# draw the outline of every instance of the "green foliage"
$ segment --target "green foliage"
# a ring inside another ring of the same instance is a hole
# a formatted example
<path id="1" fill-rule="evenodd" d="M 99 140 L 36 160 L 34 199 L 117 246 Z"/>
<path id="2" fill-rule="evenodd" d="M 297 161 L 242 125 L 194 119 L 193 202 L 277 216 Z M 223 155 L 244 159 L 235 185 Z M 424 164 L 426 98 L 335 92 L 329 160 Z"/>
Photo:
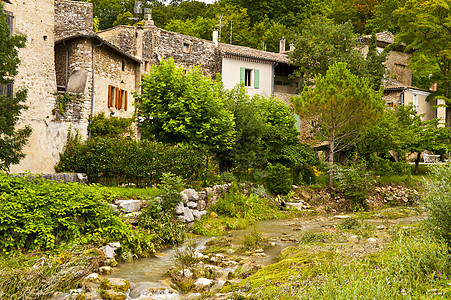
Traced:
<path id="1" fill-rule="evenodd" d="M 357 160 L 352 162 L 349 166 L 336 166 L 336 170 L 335 175 L 339 182 L 340 190 L 344 193 L 345 197 L 351 201 L 351 209 L 354 211 L 362 210 L 366 208 L 365 200 L 374 185 L 374 180 L 371 175 L 367 170 L 366 162 L 362 160 Z"/>
<path id="2" fill-rule="evenodd" d="M 136 255 L 145 255 L 155 250 L 152 237 L 142 232 L 133 230 L 116 216 L 106 204 L 105 200 L 110 198 L 104 191 L 99 191 L 96 186 L 90 186 L 78 184 L 63 184 L 32 177 L 12 177 L 0 173 L 0 246 L 5 252 L 14 249 L 52 249 L 59 244 L 64 242 L 93 243 L 97 245 L 101 245 L 106 242 L 120 241 L 122 245 Z"/>
<path id="3" fill-rule="evenodd" d="M 411 175 L 411 171 L 410 166 L 407 162 L 392 162 L 389 160 L 381 158 L 374 154 L 370 156 L 368 163 L 368 167 L 373 171 L 375 175 L 383 176 L 398 175 L 402 176 Z"/>
<path id="4" fill-rule="evenodd" d="M 95 115 L 88 126 L 88 131 L 91 131 L 91 137 L 113 137 L 125 134 L 129 134 L 132 132 L 131 129 L 132 119 L 130 118 L 112 117 L 106 118 L 104 112 L 99 114 Z"/>
<path id="5" fill-rule="evenodd" d="M 52 114 L 57 117 L 55 118 L 58 120 L 66 116 L 67 106 L 68 104 L 72 102 L 72 98 L 71 95 L 64 93 L 66 94 L 58 94 L 57 97 L 56 101 L 57 107 L 52 110 Z"/>
<path id="6" fill-rule="evenodd" d="M 320 74 L 324 76 L 330 67 L 339 62 L 346 63 L 352 74 L 367 77 L 371 83 L 380 82 L 384 74 L 379 72 L 375 72 L 375 68 L 379 70 L 383 68 L 382 63 L 385 59 L 377 59 L 377 52 L 368 60 L 364 59 L 359 41 L 353 31 L 351 23 L 335 24 L 324 18 L 318 17 L 306 23 L 296 38 L 295 43 L 295 50 L 290 53 L 290 58 L 293 64 L 299 68 L 296 71 L 296 76 L 301 78 L 300 87 L 312 84 L 317 81 L 313 79 Z"/>
<path id="7" fill-rule="evenodd" d="M 252 250 L 260 249 L 266 247 L 267 245 L 268 240 L 267 239 L 263 237 L 263 235 L 254 228 L 249 234 L 244 235 L 243 239 L 244 249 L 249 251 Z"/>
<path id="8" fill-rule="evenodd" d="M 267 174 L 266 181 L 266 185 L 269 190 L 270 191 L 275 194 L 287 194 L 291 191 L 293 183 L 293 178 L 291 172 L 289 168 L 279 164 L 273 165 L 269 163 L 265 170 Z"/>
<path id="9" fill-rule="evenodd" d="M 430 167 L 430 180 L 426 181 L 426 188 L 427 192 L 422 200 L 423 204 L 428 212 L 427 222 L 430 226 L 431 230 L 438 236 L 442 238 L 449 245 L 451 245 L 451 169 L 451 164 L 446 164 L 444 165 L 437 165 Z"/>
<path id="10" fill-rule="evenodd" d="M 176 205 L 181 202 L 182 199 L 180 193 L 184 188 L 184 184 L 182 178 L 178 176 L 171 173 L 162 173 L 161 183 L 159 186 L 161 193 L 162 201 L 161 206 L 164 211 L 169 211 L 175 208 Z"/>
<path id="11" fill-rule="evenodd" d="M 354 229 L 358 229 L 361 225 L 359 221 L 358 220 L 351 217 L 350 218 L 346 218 L 340 221 L 338 225 L 337 223 L 337 228 L 341 229 L 345 229 L 349 230 Z"/>
<path id="12" fill-rule="evenodd" d="M 176 219 L 172 213 L 168 212 L 164 212 L 160 204 L 153 200 L 148 200 L 145 205 L 142 209 L 139 218 L 139 226 L 149 230 L 159 238 L 162 244 L 180 245 L 184 241 L 185 237 L 185 233 L 186 229 L 184 224 L 180 223 L 180 221 Z"/>
<path id="13" fill-rule="evenodd" d="M 314 78 L 315 88 L 305 87 L 301 97 L 295 97 L 293 100 L 297 112 L 304 118 L 312 118 L 314 115 L 317 125 L 313 132 L 314 136 L 323 141 L 327 141 L 329 145 L 329 188 L 333 188 L 333 173 L 334 153 L 355 144 L 365 128 L 379 116 L 383 110 L 384 105 L 381 96 L 381 92 L 377 92 L 373 90 L 371 84 L 367 78 L 357 76 L 352 74 L 345 63 L 336 63 L 331 65 L 324 77 L 320 74 Z"/>
<path id="14" fill-rule="evenodd" d="M 26 103 L 27 90 L 20 90 L 15 92 L 15 96 L 8 97 L 6 94 L 0 94 L 0 171 L 9 171 L 11 164 L 18 164 L 25 155 L 21 151 L 31 133 L 31 127 L 27 126 L 18 130 L 17 125 L 21 111 L 28 108 L 22 103 Z M 1 59 L 0 74 L 0 84 L 9 84 L 14 82 L 13 78 L 17 73 L 17 69 L 20 62 L 18 55 L 18 49 L 25 47 L 26 37 L 17 35 L 10 37 L 10 29 L 6 21 L 6 15 L 2 13 L 0 16 L 0 55 Z M 3 11 L 3 4 L 0 2 L 0 11 Z"/>
<path id="15" fill-rule="evenodd" d="M 427 79 L 428 86 L 424 88 L 429 88 L 432 83 L 437 82 L 440 90 L 435 94 L 449 98 L 450 94 L 451 80 L 451 40 L 449 32 L 451 28 L 450 22 L 451 18 L 451 4 L 449 0 L 442 1 L 428 0 L 424 1 L 414 0 L 407 0 L 404 5 L 395 12 L 401 31 L 396 40 L 406 44 L 406 49 L 412 51 L 412 56 L 410 59 L 410 67 L 419 75 Z"/>
<path id="16" fill-rule="evenodd" d="M 174 254 L 173 256 L 175 265 L 179 268 L 183 273 L 185 269 L 194 269 L 196 265 L 200 262 L 200 259 L 196 250 L 196 244 L 194 241 L 190 241 L 184 246 L 175 248 Z"/>
<path id="17" fill-rule="evenodd" d="M 154 138 L 158 141 L 170 143 L 185 143 L 194 147 L 212 151 L 230 148 L 233 144 L 235 139 L 235 133 L 232 114 L 225 107 L 222 86 L 219 80 L 214 82 L 209 78 L 202 75 L 202 71 L 197 67 L 185 74 L 183 69 L 175 66 L 174 59 L 170 59 L 151 69 L 149 74 L 143 78 L 141 86 L 142 90 L 141 94 L 136 96 L 142 99 L 138 106 L 141 116 L 145 118 L 140 124 L 145 138 Z"/>
<path id="18" fill-rule="evenodd" d="M 297 184 L 311 185 L 316 183 L 318 175 L 320 174 L 318 170 L 315 167 L 308 164 L 300 164 L 302 165 L 298 165 L 293 168 L 293 181 L 296 185 Z"/>
<path id="19" fill-rule="evenodd" d="M 204 155 L 201 151 L 183 146 L 172 146 L 146 140 L 138 141 L 125 137 L 110 137 L 106 138 L 98 137 L 82 142 L 77 134 L 74 136 L 69 133 L 65 150 L 60 156 L 60 161 L 55 168 L 58 172 L 79 172 L 86 173 L 91 182 L 101 182 L 118 184 L 132 182 L 142 186 L 160 182 L 163 173 L 170 172 L 189 180 L 195 180 L 201 178 L 204 161 Z"/>

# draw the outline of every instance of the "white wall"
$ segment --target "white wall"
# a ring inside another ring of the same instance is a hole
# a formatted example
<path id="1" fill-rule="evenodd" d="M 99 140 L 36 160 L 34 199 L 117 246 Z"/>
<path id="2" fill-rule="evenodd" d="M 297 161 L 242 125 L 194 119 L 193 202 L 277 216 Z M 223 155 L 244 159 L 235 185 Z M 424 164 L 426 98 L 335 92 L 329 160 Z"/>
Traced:
<path id="1" fill-rule="evenodd" d="M 223 58 L 222 63 L 222 79 L 225 89 L 233 89 L 236 85 L 240 83 L 240 68 L 243 67 L 247 69 L 259 69 L 259 88 L 255 89 L 253 84 L 251 87 L 246 87 L 249 95 L 253 95 L 258 94 L 266 97 L 270 97 L 272 91 L 273 65 L 270 63 L 262 63 L 250 62 L 228 58 Z"/>

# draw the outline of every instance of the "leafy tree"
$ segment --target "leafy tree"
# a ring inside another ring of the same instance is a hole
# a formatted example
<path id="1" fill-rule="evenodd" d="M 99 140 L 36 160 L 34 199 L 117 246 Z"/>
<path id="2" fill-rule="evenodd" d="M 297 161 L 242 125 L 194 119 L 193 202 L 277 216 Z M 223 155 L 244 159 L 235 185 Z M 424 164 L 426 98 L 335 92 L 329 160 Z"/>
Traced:
<path id="1" fill-rule="evenodd" d="M 213 151 L 230 148 L 235 140 L 235 131 L 233 121 L 233 115 L 225 107 L 221 84 L 219 80 L 212 82 L 210 78 L 202 75 L 201 69 L 195 68 L 187 74 L 181 67 L 176 67 L 173 58 L 163 62 L 158 66 L 152 68 L 149 74 L 143 78 L 141 85 L 142 91 L 140 95 L 135 95 L 142 100 L 138 105 L 141 115 L 144 119 L 140 124 L 143 130 L 143 136 L 147 138 L 154 138 L 158 141 L 170 143 L 186 143 L 202 149 Z"/>
<path id="2" fill-rule="evenodd" d="M 172 19 L 165 27 L 165 29 L 183 34 L 200 38 L 208 40 L 212 40 L 212 30 L 216 25 L 216 19 L 205 18 L 200 16 L 195 19 L 190 19 L 183 21 L 179 19 Z"/>
<path id="3" fill-rule="evenodd" d="M 381 0 L 378 5 L 374 7 L 373 15 L 366 23 L 366 32 L 376 32 L 389 31 L 394 34 L 398 34 L 400 30 L 398 23 L 398 17 L 395 13 L 394 15 L 393 12 L 404 5 L 406 0 Z"/>
<path id="4" fill-rule="evenodd" d="M 22 149 L 31 133 L 31 128 L 27 126 L 21 129 L 16 129 L 21 111 L 27 107 L 23 104 L 26 100 L 26 90 L 22 90 L 17 92 L 15 96 L 9 97 L 5 94 L 0 94 L 0 170 L 8 171 L 11 164 L 17 164 L 24 156 Z M 13 78 L 17 73 L 17 69 L 19 62 L 18 49 L 25 47 L 26 38 L 23 36 L 10 36 L 10 29 L 7 23 L 5 14 L 0 14 L 0 55 L 1 59 L 0 70 L 0 84 L 8 84 L 14 82 Z M 0 2 L 0 12 L 3 11 L 3 6 Z"/>
<path id="5" fill-rule="evenodd" d="M 373 90 L 368 79 L 353 74 L 347 68 L 345 63 L 335 63 L 327 70 L 325 77 L 320 74 L 314 77 L 315 87 L 313 88 L 306 86 L 300 97 L 295 97 L 293 100 L 296 110 L 301 117 L 308 118 L 314 117 L 317 122 L 316 130 L 313 133 L 319 138 L 328 142 L 329 148 L 329 188 L 333 188 L 333 173 L 334 153 L 355 144 L 366 126 L 372 122 L 383 110 L 383 103 L 381 99 L 381 93 Z"/>
<path id="6" fill-rule="evenodd" d="M 318 74 L 325 75 L 328 68 L 336 62 L 346 62 L 352 73 L 362 75 L 365 63 L 362 54 L 360 45 L 352 29 L 352 25 L 348 23 L 338 25 L 334 24 L 329 20 L 322 18 L 316 18 L 305 25 L 295 40 L 295 50 L 290 54 L 290 58 L 293 64 L 297 67 L 296 75 L 301 78 L 301 85 L 308 84 Z"/>
<path id="7" fill-rule="evenodd" d="M 439 91 L 437 95 L 444 96 L 449 104 L 451 77 L 451 0 L 407 0 L 405 5 L 395 12 L 395 16 L 400 19 L 398 23 L 401 29 L 401 33 L 397 37 L 397 41 L 407 44 L 406 50 L 413 50 L 410 66 L 416 74 L 428 79 L 429 84 L 437 82 L 439 87 Z"/>

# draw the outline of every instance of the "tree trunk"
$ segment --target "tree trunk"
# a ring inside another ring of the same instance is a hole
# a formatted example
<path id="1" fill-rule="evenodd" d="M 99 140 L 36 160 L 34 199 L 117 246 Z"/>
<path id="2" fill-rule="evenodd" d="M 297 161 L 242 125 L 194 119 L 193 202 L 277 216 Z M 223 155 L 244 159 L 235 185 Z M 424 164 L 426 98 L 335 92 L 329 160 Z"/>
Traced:
<path id="1" fill-rule="evenodd" d="M 422 152 L 417 152 L 417 156 L 415 162 L 415 174 L 418 175 L 419 171 L 419 164 L 421 153 Z"/>
<path id="2" fill-rule="evenodd" d="M 329 180 L 328 187 L 329 189 L 333 189 L 333 172 L 334 154 L 334 146 L 335 148 L 334 142 L 334 138 L 332 137 L 330 141 L 329 150 Z"/>

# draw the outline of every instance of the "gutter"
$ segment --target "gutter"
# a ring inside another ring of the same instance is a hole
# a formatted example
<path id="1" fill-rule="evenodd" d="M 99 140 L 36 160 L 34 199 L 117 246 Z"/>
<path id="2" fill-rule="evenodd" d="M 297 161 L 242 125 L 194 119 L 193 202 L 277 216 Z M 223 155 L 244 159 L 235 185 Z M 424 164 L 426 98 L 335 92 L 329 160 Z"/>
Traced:
<path id="1" fill-rule="evenodd" d="M 92 48 L 92 81 L 91 100 L 91 111 L 89 121 L 89 125 L 91 125 L 94 112 L 94 90 L 95 84 L 94 86 L 95 80 L 95 48 L 98 47 L 102 46 L 104 42 L 102 40 L 101 43 L 97 45 L 94 44 Z M 91 138 L 92 133 L 91 132 L 89 129 L 88 138 Z"/>
<path id="2" fill-rule="evenodd" d="M 66 63 L 65 68 L 65 92 L 67 92 L 68 84 L 68 77 L 69 69 L 68 71 L 69 65 L 69 50 L 67 46 L 66 41 L 63 41 L 63 44 L 65 48 L 66 52 L 65 63 Z"/>

